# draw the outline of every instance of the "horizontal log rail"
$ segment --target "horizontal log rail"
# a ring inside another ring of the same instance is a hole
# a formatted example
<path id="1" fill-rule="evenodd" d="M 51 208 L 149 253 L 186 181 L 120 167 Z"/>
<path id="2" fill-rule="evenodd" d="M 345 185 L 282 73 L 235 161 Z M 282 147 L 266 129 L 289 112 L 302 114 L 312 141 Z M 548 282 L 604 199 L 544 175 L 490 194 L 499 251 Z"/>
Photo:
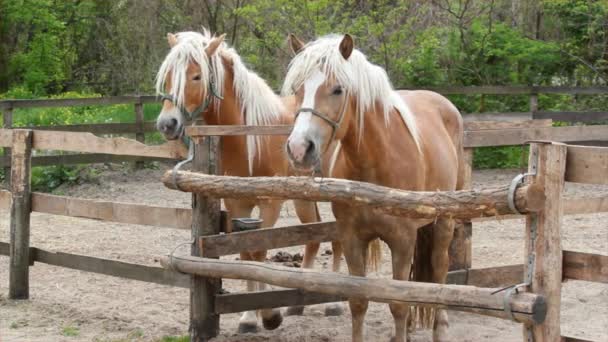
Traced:
<path id="1" fill-rule="evenodd" d="M 163 183 L 170 188 L 188 192 L 204 193 L 209 196 L 224 198 L 254 199 L 258 198 L 281 199 L 294 199 L 337 202 L 357 206 L 368 206 L 379 212 L 399 216 L 424 219 L 434 219 L 440 216 L 448 216 L 458 219 L 469 219 L 478 217 L 504 215 L 512 213 L 507 202 L 508 186 L 489 189 L 436 192 L 423 192 L 399 190 L 368 183 L 329 178 L 291 177 L 242 177 L 209 175 L 184 171 L 178 171 L 175 176 L 176 183 L 174 184 L 172 171 L 167 171 L 162 178 Z M 519 187 L 515 194 L 515 203 L 518 209 L 523 212 L 535 211 L 544 201 L 542 190 L 531 185 Z"/>
<path id="2" fill-rule="evenodd" d="M 216 297 L 215 304 L 215 312 L 219 314 L 233 313 L 259 309 L 304 305 L 313 305 L 348 300 L 344 296 L 305 291 L 298 289 L 279 289 L 266 291 L 254 292 L 221 294 Z M 480 287 L 496 287 L 500 288 L 521 282 L 523 278 L 523 265 L 513 265 L 474 269 L 452 271 L 448 272 L 447 284 L 470 285 Z"/>
<path id="3" fill-rule="evenodd" d="M 37 262 L 55 266 L 127 279 L 178 287 L 186 288 L 190 288 L 190 276 L 173 272 L 157 266 L 150 266 L 97 257 L 88 256 L 76 254 L 50 251 L 34 247 L 30 247 L 30 262 L 33 266 Z M 5 242 L 0 242 L 0 255 L 9 255 L 9 244 Z"/>
<path id="4" fill-rule="evenodd" d="M 388 279 L 376 279 L 315 271 L 307 269 L 298 269 L 248 261 L 232 261 L 188 256 L 170 257 L 161 258 L 161 266 L 184 273 L 208 277 L 251 280 L 289 288 L 297 288 L 309 291 L 355 298 L 363 298 L 380 302 L 404 302 L 412 304 L 437 306 L 453 310 L 470 312 L 502 318 L 507 318 L 508 314 L 504 311 L 503 293 L 493 294 L 496 289 L 457 285 L 448 285 L 400 281 Z M 521 322 L 540 324 L 544 319 L 546 304 L 543 297 L 532 293 L 521 292 L 512 296 L 509 301 L 514 316 Z"/>
<path id="5" fill-rule="evenodd" d="M 431 90 L 446 95 L 525 95 L 548 94 L 595 95 L 608 93 L 608 87 L 602 86 L 579 87 L 571 86 L 445 86 L 443 87 L 428 87 L 423 89 Z M 121 96 L 86 98 L 50 99 L 12 99 L 0 100 L 0 109 L 9 108 L 28 108 L 51 107 L 83 106 L 149 103 L 160 102 L 160 97 L 153 95 L 128 95 Z M 414 89 L 412 88 L 404 88 L 403 90 Z"/>

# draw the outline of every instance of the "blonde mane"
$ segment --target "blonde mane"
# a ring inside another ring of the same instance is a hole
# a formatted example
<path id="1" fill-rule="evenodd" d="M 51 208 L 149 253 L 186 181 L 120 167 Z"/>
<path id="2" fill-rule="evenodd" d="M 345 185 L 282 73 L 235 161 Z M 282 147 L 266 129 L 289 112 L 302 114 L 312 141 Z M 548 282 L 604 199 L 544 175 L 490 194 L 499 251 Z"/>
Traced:
<path id="1" fill-rule="evenodd" d="M 205 29 L 202 33 L 196 32 L 183 32 L 177 33 L 177 43 L 170 51 L 163 62 L 156 76 L 156 92 L 160 94 L 165 92 L 165 81 L 168 75 L 171 75 L 171 86 L 168 93 L 174 97 L 178 107 L 183 107 L 188 65 L 193 62 L 201 66 L 201 81 L 203 85 L 210 85 L 210 71 L 215 83 L 215 90 L 219 96 L 223 96 L 224 91 L 225 69 L 222 57 L 229 59 L 233 65 L 234 81 L 234 89 L 240 105 L 241 116 L 245 125 L 270 125 L 277 122 L 281 114 L 285 110 L 280 98 L 272 90 L 261 77 L 248 69 L 234 49 L 229 47 L 226 43 L 222 43 L 215 54 L 210 59 L 205 52 L 205 50 L 213 36 Z M 254 157 L 261 152 L 262 136 L 247 136 L 247 150 L 249 173 L 252 174 Z M 213 96 L 215 112 L 219 113 L 221 100 Z M 201 91 L 210 87 L 202 86 Z"/>
<path id="2" fill-rule="evenodd" d="M 409 108 L 399 94 L 394 90 L 384 69 L 369 62 L 364 54 L 355 49 L 346 61 L 338 49 L 344 35 L 327 35 L 307 44 L 294 58 L 289 65 L 287 74 L 282 89 L 282 95 L 291 95 L 296 90 L 303 86 L 304 82 L 317 70 L 321 70 L 327 77 L 334 77 L 340 85 L 345 88 L 346 92 L 356 99 L 356 110 L 359 123 L 359 142 L 363 132 L 364 116 L 367 111 L 372 110 L 377 103 L 382 106 L 385 124 L 389 124 L 391 110 L 397 110 L 420 151 L 419 133 L 415 119 Z"/>

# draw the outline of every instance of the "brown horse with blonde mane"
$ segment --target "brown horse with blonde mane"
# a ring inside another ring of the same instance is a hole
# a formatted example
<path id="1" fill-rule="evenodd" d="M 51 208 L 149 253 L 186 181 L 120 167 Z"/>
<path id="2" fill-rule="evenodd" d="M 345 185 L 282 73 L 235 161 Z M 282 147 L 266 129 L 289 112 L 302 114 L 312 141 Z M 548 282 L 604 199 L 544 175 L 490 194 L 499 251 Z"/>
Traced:
<path id="1" fill-rule="evenodd" d="M 292 35 L 289 40 L 293 50 L 299 51 L 290 64 L 283 88 L 283 95 L 295 94 L 298 107 L 295 124 L 286 146 L 290 161 L 295 167 L 305 171 L 314 167 L 326 149 L 335 141 L 341 142 L 341 149 L 333 161 L 332 177 L 368 182 L 399 189 L 422 191 L 453 190 L 461 189 L 463 185 L 463 123 L 460 113 L 450 101 L 438 94 L 428 91 L 394 91 L 385 71 L 367 60 L 363 53 L 355 49 L 352 37 L 348 35 L 332 35 L 304 44 Z M 350 274 L 365 277 L 368 243 L 378 238 L 386 242 L 391 250 L 393 279 L 408 280 L 413 262 L 413 280 L 445 283 L 448 269 L 448 248 L 453 236 L 454 220 L 439 218 L 435 221 L 404 218 L 373 213 L 371 209 L 353 208 L 343 204 L 333 203 L 332 207 Z M 448 318 L 445 310 L 425 310 L 421 316 L 409 317 L 414 321 L 421 320 L 433 325 L 433 337 L 435 341 L 447 341 Z M 364 318 L 368 305 L 368 300 L 351 298 L 349 302 L 352 315 L 352 338 L 358 342 L 364 340 Z M 410 309 L 405 303 L 391 303 L 390 309 L 395 321 L 395 341 L 407 341 L 406 323 Z M 422 310 L 410 310 L 419 314 Z M 435 317 L 422 317 L 431 314 Z"/>
<path id="2" fill-rule="evenodd" d="M 202 117 L 208 125 L 267 125 L 290 124 L 294 123 L 295 101 L 294 96 L 278 97 L 260 77 L 246 67 L 234 49 L 230 48 L 223 41 L 224 36 L 214 37 L 205 30 L 203 33 L 193 32 L 182 32 L 175 35 L 168 33 L 168 41 L 171 49 L 158 71 L 156 87 L 163 100 L 162 110 L 157 120 L 157 128 L 168 140 L 181 139 L 186 123 Z M 221 169 L 224 174 L 236 176 L 284 176 L 294 174 L 284 153 L 285 136 L 224 136 L 222 140 L 220 162 Z M 283 201 L 277 200 L 225 200 L 224 204 L 232 218 L 250 217 L 254 208 L 258 206 L 263 227 L 273 227 L 279 217 Z M 321 221 L 315 202 L 294 201 L 297 216 L 303 224 Z M 260 310 L 265 329 L 275 329 L 282 323 L 282 316 L 279 309 Z M 239 332 L 257 331 L 257 316 L 254 310 L 243 314 L 239 323 Z M 311 243 L 306 245 L 302 267 L 312 268 L 320 243 Z M 242 260 L 264 261 L 267 253 L 263 251 L 245 252 L 240 255 Z M 340 270 L 341 250 L 339 243 L 333 243 L 333 271 Z M 260 291 L 266 289 L 266 284 L 247 281 L 247 291 Z M 340 314 L 341 308 L 337 303 L 326 307 L 326 315 Z M 301 315 L 303 307 L 289 308 L 288 313 Z"/>

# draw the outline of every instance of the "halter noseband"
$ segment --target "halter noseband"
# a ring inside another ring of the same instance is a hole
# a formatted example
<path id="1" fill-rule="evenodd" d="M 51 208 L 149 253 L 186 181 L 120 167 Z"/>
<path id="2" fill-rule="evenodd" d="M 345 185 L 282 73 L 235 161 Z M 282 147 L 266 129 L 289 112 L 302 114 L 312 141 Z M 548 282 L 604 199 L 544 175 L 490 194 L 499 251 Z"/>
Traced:
<path id="1" fill-rule="evenodd" d="M 348 102 L 348 92 L 345 97 L 346 99 L 342 106 L 341 113 L 337 121 L 335 121 L 325 114 L 314 109 L 315 108 L 302 107 L 297 111 L 295 115 L 296 120 L 299 114 L 307 112 L 322 119 L 332 127 L 332 134 L 330 142 L 334 140 L 338 130 L 340 127 L 344 118 Z"/>

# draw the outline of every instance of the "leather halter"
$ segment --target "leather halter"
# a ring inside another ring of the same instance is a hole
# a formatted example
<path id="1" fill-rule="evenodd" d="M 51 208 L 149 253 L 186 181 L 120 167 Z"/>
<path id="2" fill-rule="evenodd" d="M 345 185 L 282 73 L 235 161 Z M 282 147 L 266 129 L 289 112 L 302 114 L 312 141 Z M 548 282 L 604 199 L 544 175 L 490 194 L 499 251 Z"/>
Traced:
<path id="1" fill-rule="evenodd" d="M 210 105 L 214 97 L 220 100 L 223 100 L 223 97 L 219 95 L 216 86 L 215 77 L 210 64 L 209 67 L 209 82 L 205 99 L 202 104 L 190 112 L 183 106 L 178 107 L 180 111 L 184 117 L 188 122 L 194 121 L 197 117 L 206 111 Z M 165 101 L 169 101 L 177 107 L 177 102 L 174 96 L 170 94 L 161 93 L 161 104 Z"/>
<path id="2" fill-rule="evenodd" d="M 332 135 L 329 141 L 333 141 L 337 133 L 337 132 L 341 125 L 345 114 L 348 102 L 348 92 L 345 95 L 346 100 L 343 103 L 340 115 L 337 121 L 335 121 L 325 114 L 313 108 L 302 107 L 296 112 L 295 117 L 296 121 L 299 114 L 307 112 L 322 119 L 332 127 Z"/>

